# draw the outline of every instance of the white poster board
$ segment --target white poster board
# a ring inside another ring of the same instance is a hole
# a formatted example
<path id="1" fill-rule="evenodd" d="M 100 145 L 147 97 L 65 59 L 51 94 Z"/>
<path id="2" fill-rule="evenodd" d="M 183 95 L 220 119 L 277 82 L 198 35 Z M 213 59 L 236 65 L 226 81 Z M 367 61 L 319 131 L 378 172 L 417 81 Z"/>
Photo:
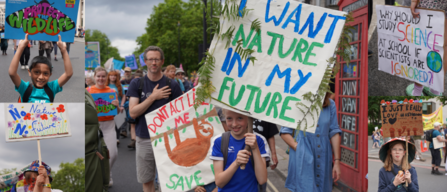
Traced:
<path id="1" fill-rule="evenodd" d="M 194 108 L 195 89 L 193 89 L 167 104 L 146 115 L 145 116 L 151 139 L 161 187 L 163 192 L 176 191 L 189 191 L 199 185 L 205 185 L 214 181 L 213 161 L 209 158 L 208 154 L 211 150 L 212 142 L 212 137 L 222 134 L 224 130 L 216 111 L 212 104 L 203 103 L 196 111 Z"/>
<path id="2" fill-rule="evenodd" d="M 283 126 L 296 128 L 299 121 L 305 118 L 309 121 L 307 132 L 315 132 L 318 119 L 316 112 L 312 113 L 316 119 L 314 121 L 309 113 L 306 117 L 296 106 L 297 101 L 310 107 L 310 102 L 303 100 L 303 94 L 310 92 L 315 95 L 321 83 L 328 64 L 327 60 L 333 55 L 346 19 L 343 12 L 310 5 L 294 1 L 281 1 L 261 0 L 259 1 L 247 1 L 246 8 L 252 10 L 242 19 L 229 21 L 221 19 L 221 30 L 224 34 L 231 26 L 235 27 L 230 46 L 226 48 L 226 40 L 217 42 L 217 37 L 213 38 L 209 51 L 215 58 L 215 68 L 213 72 L 211 81 L 216 90 L 211 96 L 213 97 L 212 103 L 220 107 L 230 109 L 227 105 L 239 109 L 234 111 L 259 119 Z M 237 41 L 242 39 L 244 48 L 252 48 L 255 52 L 251 55 L 257 58 L 254 64 L 249 60 L 241 59 L 240 55 L 235 52 Z M 261 28 L 260 33 L 250 29 L 251 23 L 256 19 L 261 22 Z M 315 126 L 310 127 L 313 121 Z"/>
<path id="3" fill-rule="evenodd" d="M 443 69 L 444 47 L 444 35 L 445 11 L 438 11 L 422 9 L 415 9 L 419 13 L 419 18 L 412 18 L 412 16 L 410 8 L 393 6 L 376 5 L 378 41 L 379 70 L 423 85 L 434 89 L 440 92 L 444 92 L 444 77 L 445 69 Z"/>
<path id="4" fill-rule="evenodd" d="M 433 138 L 433 143 L 434 149 L 438 149 L 444 147 L 445 147 L 445 142 L 441 142 L 437 140 L 439 139 L 436 138 Z M 443 136 L 440 137 L 445 138 Z"/>
<path id="5" fill-rule="evenodd" d="M 20 141 L 44 139 L 64 137 L 70 137 L 71 133 L 70 124 L 66 105 L 62 103 L 4 103 L 6 127 L 5 132 L 6 142 L 13 142 Z"/>

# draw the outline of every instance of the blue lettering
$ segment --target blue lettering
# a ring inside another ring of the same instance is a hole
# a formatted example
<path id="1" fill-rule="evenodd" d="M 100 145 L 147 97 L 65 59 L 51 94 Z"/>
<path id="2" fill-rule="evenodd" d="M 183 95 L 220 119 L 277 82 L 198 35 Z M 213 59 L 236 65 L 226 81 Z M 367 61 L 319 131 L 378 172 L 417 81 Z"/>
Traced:
<path id="1" fill-rule="evenodd" d="M 292 88 L 290 91 L 291 94 L 294 94 L 299 91 L 299 90 L 308 80 L 312 75 L 312 73 L 311 72 L 307 73 L 308 74 L 304 77 L 303 78 L 303 74 L 301 70 L 298 70 L 298 74 L 300 79 L 299 80 Z"/>
<path id="2" fill-rule="evenodd" d="M 270 86 L 273 79 L 275 75 L 276 74 L 277 74 L 279 78 L 283 78 L 285 76 L 284 93 L 289 93 L 290 81 L 291 72 L 291 68 L 288 68 L 282 72 L 281 71 L 278 64 L 277 64 L 272 71 L 267 79 L 265 83 L 266 86 Z"/>
<path id="3" fill-rule="evenodd" d="M 329 17 L 333 17 L 334 19 L 327 33 L 325 38 L 324 43 L 330 43 L 333 35 L 334 30 L 339 19 L 344 20 L 346 20 L 346 17 L 342 16 L 338 16 L 330 14 L 329 13 Z"/>
<path id="4" fill-rule="evenodd" d="M 311 38 L 315 38 L 315 37 L 321 29 L 327 16 L 327 13 L 324 13 L 320 19 L 314 31 L 313 27 L 314 17 L 314 12 L 312 12 L 309 16 L 306 22 L 301 30 L 300 30 L 299 34 L 302 35 L 306 28 L 309 27 L 308 37 Z"/>
<path id="5" fill-rule="evenodd" d="M 9 112 L 14 119 L 15 120 L 22 118 L 21 117 L 17 109 L 18 108 L 14 108 L 14 112 L 13 110 L 9 110 Z M 17 115 L 17 119 L 16 117 Z"/>
<path id="6" fill-rule="evenodd" d="M 22 135 L 26 128 L 26 125 L 23 125 L 23 128 L 20 123 L 18 123 L 16 128 L 14 132 L 14 134 L 17 134 L 18 131 L 20 136 L 21 135 Z"/>
<path id="7" fill-rule="evenodd" d="M 247 0 L 241 0 L 240 6 L 239 9 L 239 16 L 242 17 L 242 11 L 245 7 L 247 2 Z"/>
<path id="8" fill-rule="evenodd" d="M 242 63 L 240 55 L 236 52 L 234 52 L 234 54 L 230 61 L 231 54 L 233 49 L 230 47 L 228 50 L 225 60 L 221 69 L 223 73 L 224 71 L 228 76 L 231 72 L 233 68 L 236 61 L 238 62 L 238 77 L 242 77 L 246 70 L 250 61 L 248 58 L 246 60 L 244 65 L 242 67 Z M 229 67 L 228 65 L 229 63 Z"/>
<path id="9" fill-rule="evenodd" d="M 282 28 L 285 29 L 289 23 L 290 22 L 294 23 L 295 25 L 294 32 L 298 32 L 299 28 L 300 17 L 302 6 L 302 4 L 300 4 L 289 16 L 283 25 Z M 292 18 L 294 15 L 295 12 L 295 20 L 292 20 Z"/>
<path id="10" fill-rule="evenodd" d="M 274 15 L 273 16 L 269 18 L 269 16 L 270 4 L 271 0 L 268 0 L 267 3 L 265 17 L 265 22 L 267 23 L 271 21 L 272 19 L 276 27 L 277 26 L 282 22 L 282 21 L 285 15 L 286 14 L 290 4 L 290 2 L 287 2 L 285 7 L 278 21 Z"/>

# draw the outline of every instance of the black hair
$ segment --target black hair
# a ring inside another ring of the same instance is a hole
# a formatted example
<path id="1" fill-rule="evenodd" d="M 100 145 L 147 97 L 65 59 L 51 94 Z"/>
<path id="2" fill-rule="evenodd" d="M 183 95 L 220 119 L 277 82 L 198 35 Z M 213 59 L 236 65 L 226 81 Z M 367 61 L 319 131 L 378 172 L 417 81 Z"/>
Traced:
<path id="1" fill-rule="evenodd" d="M 32 59 L 31 64 L 29 67 L 29 71 L 31 71 L 33 67 L 34 68 L 37 64 L 44 64 L 48 65 L 49 69 L 50 69 L 50 73 L 52 73 L 52 67 L 53 69 L 51 62 L 47 57 L 41 56 L 37 56 Z"/>

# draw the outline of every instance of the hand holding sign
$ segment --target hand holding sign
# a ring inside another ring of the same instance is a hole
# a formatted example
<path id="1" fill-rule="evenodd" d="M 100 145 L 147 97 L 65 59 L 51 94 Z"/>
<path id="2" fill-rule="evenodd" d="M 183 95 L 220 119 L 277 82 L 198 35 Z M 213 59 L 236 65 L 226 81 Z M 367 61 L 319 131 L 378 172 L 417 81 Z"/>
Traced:
<path id="1" fill-rule="evenodd" d="M 24 48 L 28 46 L 29 42 L 28 38 L 28 34 L 26 34 L 25 37 L 25 39 L 20 41 L 19 44 L 19 48 L 23 50 Z"/>
<path id="2" fill-rule="evenodd" d="M 59 40 L 58 40 L 57 44 L 62 54 L 63 53 L 66 51 L 67 51 L 66 48 L 66 43 L 61 41 L 61 37 L 62 36 L 58 35 Z"/>
<path id="3" fill-rule="evenodd" d="M 415 12 L 415 9 L 417 5 L 418 1 L 419 0 L 412 0 L 410 8 L 411 8 L 411 11 L 414 18 L 418 18 L 419 16 L 419 12 Z"/>

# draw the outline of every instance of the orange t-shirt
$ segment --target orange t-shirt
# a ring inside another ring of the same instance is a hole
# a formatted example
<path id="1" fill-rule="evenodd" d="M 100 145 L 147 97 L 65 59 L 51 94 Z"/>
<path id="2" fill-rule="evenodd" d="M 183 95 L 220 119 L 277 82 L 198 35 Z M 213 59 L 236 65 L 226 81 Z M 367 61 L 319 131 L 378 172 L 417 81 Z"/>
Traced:
<path id="1" fill-rule="evenodd" d="M 95 86 L 90 86 L 92 87 L 87 87 L 86 89 L 90 94 L 99 93 L 107 93 L 116 92 L 108 86 L 104 86 L 106 87 L 103 89 L 99 89 Z M 102 116 L 97 118 L 99 119 L 97 120 L 102 121 L 107 121 L 114 120 L 114 116 Z M 116 96 L 115 98 L 117 98 Z"/>

